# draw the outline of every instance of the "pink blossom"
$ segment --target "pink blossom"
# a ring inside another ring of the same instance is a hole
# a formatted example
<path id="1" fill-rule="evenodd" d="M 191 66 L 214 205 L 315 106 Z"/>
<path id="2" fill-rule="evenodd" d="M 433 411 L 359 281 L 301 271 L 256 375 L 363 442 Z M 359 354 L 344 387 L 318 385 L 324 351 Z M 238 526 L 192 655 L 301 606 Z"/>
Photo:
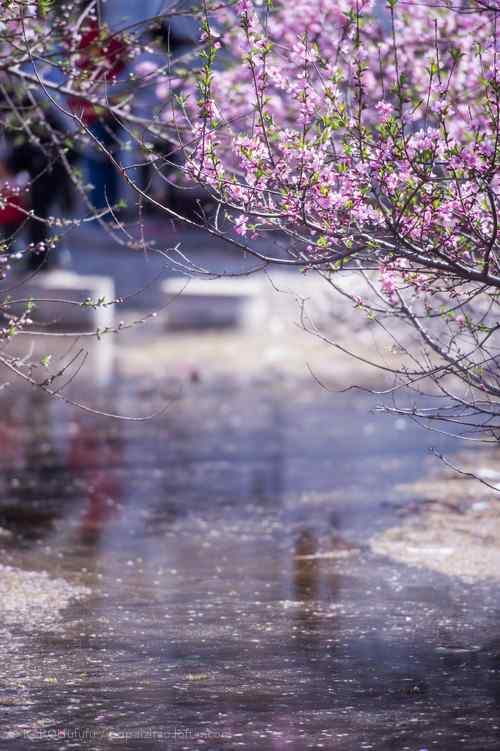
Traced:
<path id="1" fill-rule="evenodd" d="M 382 121 L 388 120 L 394 110 L 393 105 L 385 101 L 380 101 L 376 104 L 375 108 L 381 117 Z"/>
<path id="2" fill-rule="evenodd" d="M 149 76 L 156 72 L 158 68 L 158 66 L 154 61 L 145 60 L 138 63 L 135 67 L 135 72 L 139 75 L 143 77 Z"/>
<path id="3" fill-rule="evenodd" d="M 171 89 L 170 83 L 169 81 L 165 81 L 158 84 L 155 89 L 156 96 L 160 99 L 167 99 L 170 93 Z"/>
<path id="4" fill-rule="evenodd" d="M 234 224 L 236 233 L 241 236 L 245 236 L 248 231 L 248 217 L 242 214 L 235 220 Z"/>

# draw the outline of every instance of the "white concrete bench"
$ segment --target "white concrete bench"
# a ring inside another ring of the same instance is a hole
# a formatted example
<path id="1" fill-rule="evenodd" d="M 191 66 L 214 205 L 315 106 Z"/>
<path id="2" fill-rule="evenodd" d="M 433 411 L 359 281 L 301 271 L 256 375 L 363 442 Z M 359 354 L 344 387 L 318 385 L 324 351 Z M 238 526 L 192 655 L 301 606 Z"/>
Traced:
<path id="1" fill-rule="evenodd" d="M 115 297 L 114 281 L 109 277 L 101 276 L 88 276 L 66 271 L 55 270 L 48 272 L 41 272 L 24 282 L 18 278 L 3 282 L 0 292 L 0 300 L 23 301 L 32 300 L 34 306 L 28 315 L 34 322 L 36 328 L 42 328 L 47 331 L 60 332 L 103 330 L 114 325 L 114 305 L 109 304 Z M 26 302 L 12 303 L 13 310 L 18 314 L 26 308 Z"/>
<path id="2" fill-rule="evenodd" d="M 265 317 L 267 307 L 264 284 L 262 278 L 254 277 L 229 277 L 212 279 L 186 278 L 167 279 L 162 285 L 162 292 L 165 297 L 167 327 L 171 329 L 203 329 L 237 327 L 249 327 L 256 324 Z"/>

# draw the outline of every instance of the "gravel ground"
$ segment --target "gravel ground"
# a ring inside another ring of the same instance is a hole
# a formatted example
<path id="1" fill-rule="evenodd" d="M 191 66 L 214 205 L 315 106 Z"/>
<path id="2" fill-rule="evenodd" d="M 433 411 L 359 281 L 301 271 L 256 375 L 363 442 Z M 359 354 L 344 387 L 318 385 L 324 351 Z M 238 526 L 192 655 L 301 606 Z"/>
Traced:
<path id="1" fill-rule="evenodd" d="M 22 626 L 26 631 L 53 630 L 57 625 L 61 611 L 71 602 L 90 594 L 89 590 L 83 587 L 74 585 L 60 578 L 50 578 L 48 574 L 44 572 L 25 571 L 17 568 L 0 564 L 0 622 L 4 627 Z"/>
<path id="2" fill-rule="evenodd" d="M 464 471 L 473 473 L 494 487 L 489 487 L 476 479 L 446 470 L 399 488 L 403 497 L 414 499 L 414 504 L 404 511 L 412 515 L 399 526 L 392 527 L 371 540 L 371 547 L 374 552 L 408 565 L 429 569 L 468 581 L 491 580 L 500 581 L 500 472 L 498 468 L 498 457 L 493 452 L 480 454 L 464 453 L 456 457 L 456 462 Z"/>

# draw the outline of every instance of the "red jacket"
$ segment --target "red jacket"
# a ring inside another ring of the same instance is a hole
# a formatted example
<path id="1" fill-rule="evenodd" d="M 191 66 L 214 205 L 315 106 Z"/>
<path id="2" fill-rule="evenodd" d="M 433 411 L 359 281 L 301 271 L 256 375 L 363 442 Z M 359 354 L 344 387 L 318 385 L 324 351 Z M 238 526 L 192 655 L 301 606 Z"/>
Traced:
<path id="1" fill-rule="evenodd" d="M 7 183 L 0 186 L 0 201 L 8 203 L 4 207 L 0 207 L 0 226 L 11 226 L 20 224 L 26 217 L 26 213 L 22 210 L 24 206 L 23 196 L 10 185 Z"/>
<path id="2" fill-rule="evenodd" d="M 114 82 L 124 68 L 127 49 L 121 37 L 110 35 L 100 27 L 96 21 L 92 21 L 84 28 L 78 47 L 79 54 L 76 63 L 77 67 L 88 74 L 95 85 L 88 90 L 91 97 L 94 92 L 98 95 L 102 90 L 99 84 Z M 93 105 L 88 102 L 83 98 L 76 96 L 71 96 L 69 103 L 74 112 L 82 117 L 83 121 L 88 125 L 93 123 L 98 117 L 98 113 Z"/>

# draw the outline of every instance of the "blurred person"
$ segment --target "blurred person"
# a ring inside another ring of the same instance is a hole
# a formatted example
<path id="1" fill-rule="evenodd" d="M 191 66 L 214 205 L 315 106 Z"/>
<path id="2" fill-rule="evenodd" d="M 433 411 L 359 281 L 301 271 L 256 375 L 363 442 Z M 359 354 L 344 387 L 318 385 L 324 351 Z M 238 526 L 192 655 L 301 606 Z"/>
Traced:
<path id="1" fill-rule="evenodd" d="M 111 102 L 120 94 L 116 89 L 108 96 L 107 90 L 109 86 L 116 83 L 119 75 L 124 71 L 127 54 L 127 48 L 122 38 L 118 35 L 110 36 L 109 31 L 97 18 L 89 18 L 82 30 L 78 45 L 78 55 L 76 66 L 81 71 L 83 82 L 92 82 L 90 88 L 86 88 L 86 94 L 101 94 L 104 87 L 107 100 Z M 102 212 L 116 204 L 118 191 L 118 172 L 107 155 L 101 151 L 97 145 L 91 141 L 84 155 L 87 176 L 91 185 L 90 198 L 93 208 Z M 85 98 L 74 95 L 69 100 L 70 107 L 92 134 L 109 153 L 113 154 L 121 148 L 119 136 L 120 122 L 104 108 L 98 108 L 89 103 Z"/>
<path id="2" fill-rule="evenodd" d="M 42 269 L 46 270 L 55 263 L 54 253 L 48 254 L 51 245 L 50 234 L 50 212 L 55 203 L 59 203 L 63 212 L 68 213 L 72 210 L 72 187 L 70 177 L 62 158 L 62 150 L 66 134 L 61 122 L 53 111 L 45 111 L 42 118 L 39 112 L 28 103 L 22 107 L 30 124 L 30 137 L 26 136 L 20 126 L 6 130 L 5 135 L 10 150 L 6 159 L 6 169 L 11 174 L 18 175 L 23 173 L 28 175 L 30 207 L 33 213 L 28 222 L 28 237 L 30 252 L 27 257 L 29 270 Z M 69 162 L 74 161 L 75 154 L 70 152 L 66 155 Z"/>

